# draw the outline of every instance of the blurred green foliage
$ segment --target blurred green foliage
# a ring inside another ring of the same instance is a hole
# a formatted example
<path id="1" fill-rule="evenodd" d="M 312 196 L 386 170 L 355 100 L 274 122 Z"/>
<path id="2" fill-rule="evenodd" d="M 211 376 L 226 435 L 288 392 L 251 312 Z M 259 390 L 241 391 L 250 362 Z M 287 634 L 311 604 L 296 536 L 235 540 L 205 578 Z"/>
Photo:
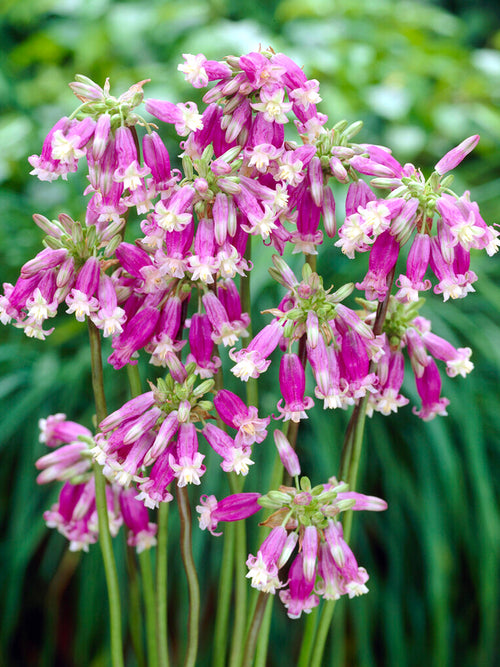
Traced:
<path id="1" fill-rule="evenodd" d="M 493 7 L 456 3 L 465 16 L 452 15 L 434 3 L 388 0 L 244 0 L 117 2 L 110 0 L 3 0 L 0 22 L 0 211 L 0 258 L 3 280 L 15 281 L 20 265 L 40 250 L 41 234 L 31 221 L 31 213 L 83 215 L 80 177 L 48 184 L 29 177 L 28 155 L 38 153 L 45 134 L 58 118 L 72 110 L 75 100 L 66 84 L 81 72 L 101 83 L 109 76 L 114 90 L 120 92 L 136 81 L 150 77 L 146 95 L 178 101 L 200 98 L 175 69 L 182 53 L 202 53 L 216 59 L 270 45 L 296 59 L 321 85 L 323 110 L 333 119 L 363 120 L 366 126 L 360 140 L 388 144 L 401 161 L 412 161 L 428 171 L 441 155 L 469 134 L 481 133 L 481 143 L 457 171 L 458 187 L 467 184 L 490 225 L 498 219 L 500 180 L 500 34 Z M 415 665 L 476 667 L 500 664 L 498 639 L 500 584 L 499 438 L 500 298 L 498 259 L 480 260 L 476 268 L 478 292 L 462 302 L 445 304 L 429 297 L 424 314 L 433 320 L 434 329 L 457 345 L 473 347 L 476 370 L 469 379 L 446 382 L 444 392 L 451 400 L 448 418 L 422 425 L 407 408 L 388 420 L 376 415 L 368 423 L 361 488 L 388 499 L 390 509 L 383 515 L 358 519 L 353 537 L 359 559 L 371 574 L 369 596 L 338 605 L 326 665 L 390 666 Z M 55 333 L 44 343 L 23 338 L 22 332 L 2 327 L 0 397 L 3 406 L 0 436 L 0 507 L 3 537 L 0 549 L 1 648 L 6 666 L 106 665 L 105 597 L 98 547 L 81 557 L 81 567 L 74 573 L 79 557 L 66 554 L 64 539 L 45 530 L 41 513 L 55 500 L 56 488 L 36 488 L 34 462 L 43 452 L 37 436 L 37 419 L 51 413 L 65 411 L 69 418 L 91 425 L 92 415 L 85 328 L 59 319 Z M 302 430 L 298 448 L 313 482 L 323 481 L 322 470 L 335 471 L 346 416 L 318 410 Z M 210 619 L 216 597 L 215 578 L 222 542 L 195 536 L 196 557 L 203 566 L 204 618 Z M 291 625 L 277 607 L 269 664 L 293 663 L 303 619 Z M 350 263 L 328 251 L 318 262 L 327 283 L 350 280 Z M 260 276 L 253 285 L 254 315 L 276 302 L 279 291 Z M 173 511 L 171 589 L 182 600 L 184 591 L 176 543 L 178 528 Z M 171 642 L 177 653 L 185 621 L 185 607 L 171 602 Z M 126 398 L 124 383 L 107 372 L 109 404 L 114 409 Z M 204 648 L 199 664 L 208 664 L 210 641 L 208 619 L 201 634 Z M 263 403 L 273 401 L 271 377 L 261 394 Z M 261 451 L 258 465 L 266 465 L 273 457 Z M 207 472 L 207 487 L 221 483 Z M 322 447 L 317 447 L 318 434 L 329 434 Z M 266 253 L 258 261 L 265 277 Z M 415 388 L 408 386 L 405 393 L 415 399 Z M 259 486 L 250 473 L 248 488 Z"/>

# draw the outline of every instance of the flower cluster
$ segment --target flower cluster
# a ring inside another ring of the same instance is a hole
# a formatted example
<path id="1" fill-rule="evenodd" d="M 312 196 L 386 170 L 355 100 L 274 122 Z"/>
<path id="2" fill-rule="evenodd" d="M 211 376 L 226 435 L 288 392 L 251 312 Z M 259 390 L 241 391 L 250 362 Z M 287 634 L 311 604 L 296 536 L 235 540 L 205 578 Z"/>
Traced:
<path id="1" fill-rule="evenodd" d="M 341 120 L 328 127 L 328 117 L 318 110 L 320 85 L 287 56 L 269 49 L 219 61 L 187 53 L 178 68 L 195 88 L 206 88 L 203 110 L 194 103 L 144 98 L 143 80 L 118 97 L 111 95 L 108 80 L 102 87 L 80 74 L 70 86 L 80 103 L 74 113 L 57 121 L 45 140 L 40 154 L 28 158 L 35 176 L 47 182 L 85 168 L 88 183 L 82 223 L 63 213 L 54 221 L 36 213 L 34 221 L 45 234 L 44 250 L 23 266 L 15 285 L 5 283 L 0 300 L 0 321 L 22 328 L 26 335 L 43 339 L 54 329 L 43 329 L 61 305 L 80 322 L 87 320 L 112 341 L 108 362 L 116 370 L 136 363 L 140 353 L 166 374 L 101 421 L 96 435 L 56 414 L 43 425 L 43 440 L 55 450 L 39 460 L 39 482 L 64 481 L 60 499 L 45 518 L 70 540 L 71 548 L 84 548 L 98 538 L 91 459 L 103 466 L 112 534 L 123 520 L 131 529 L 130 543 L 141 549 L 154 543 L 155 528 L 147 512 L 172 499 L 172 486 L 200 485 L 205 471 L 205 443 L 219 455 L 222 472 L 248 475 L 254 443 L 265 443 L 271 418 L 295 424 L 306 418 L 318 398 L 327 409 L 360 407 L 388 415 L 409 402 L 401 393 L 407 354 L 423 406 L 414 412 L 425 421 L 447 413 L 438 363 L 445 363 L 448 376 L 465 375 L 472 369 L 470 348 L 457 348 L 431 331 L 431 322 L 419 313 L 424 301 L 418 295 L 431 288 L 445 300 L 466 297 L 478 277 L 470 267 L 471 250 L 498 251 L 498 232 L 485 223 L 469 194 L 451 191 L 451 171 L 472 151 L 480 137 L 471 136 L 441 158 L 427 180 L 413 164 L 401 165 L 386 147 L 353 141 L 363 125 Z M 339 514 L 346 509 L 385 510 L 385 501 L 353 492 L 334 478 L 313 488 L 306 477 L 299 482 L 300 462 L 283 432 L 273 437 L 284 466 L 297 486 L 282 486 L 263 496 L 255 492 L 235 494 L 219 501 L 212 495 L 201 496 L 200 525 L 214 533 L 219 522 L 247 518 L 264 506 L 275 511 L 265 522 L 272 530 L 255 556 L 248 556 L 249 578 L 258 590 L 279 594 L 293 619 L 312 609 L 320 599 L 365 593 L 367 577 L 344 540 Z M 269 310 L 272 320 L 243 345 L 251 325 L 247 296 L 252 254 L 260 242 L 275 249 L 270 276 L 287 291 L 276 307 Z M 272 355 L 279 356 L 279 396 L 274 413 L 259 417 L 258 408 L 220 385 L 223 347 L 234 364 L 231 372 L 243 381 L 257 378 L 269 368 Z M 368 251 L 368 271 L 361 281 L 326 289 L 314 266 L 318 249 L 322 244 L 353 258 Z M 143 102 L 147 113 L 174 128 L 181 140 L 181 168 L 174 168 L 158 127 L 143 118 L 138 109 Z M 283 258 L 285 252 L 307 255 L 300 280 Z M 345 193 L 345 217 L 337 229 L 337 208 L 332 186 Z M 365 293 L 357 305 L 344 303 L 357 288 Z M 305 385 L 308 364 L 314 380 L 314 399 Z M 397 271 L 402 248 L 408 246 L 405 272 Z M 132 243 L 128 234 L 134 213 L 138 238 Z M 296 129 L 295 140 L 285 135 L 285 125 Z"/>
<path id="2" fill-rule="evenodd" d="M 212 401 L 206 396 L 214 387 L 214 381 L 209 378 L 196 385 L 195 363 L 183 365 L 174 354 L 169 358 L 170 373 L 165 380 L 160 379 L 151 390 L 129 401 L 101 422 L 100 431 L 95 438 L 96 445 L 92 451 L 97 462 L 104 466 L 104 474 L 115 483 L 127 488 L 134 482 L 139 490 L 138 498 L 148 507 L 153 508 L 173 498 L 168 488 L 175 478 L 177 486 L 182 487 L 191 484 L 199 485 L 206 468 L 203 462 L 205 455 L 199 451 L 200 434 L 221 458 L 221 469 L 246 476 L 253 462 L 250 457 L 252 444 L 264 441 L 267 434 L 266 427 L 271 420 L 259 418 L 255 406 L 247 407 L 237 395 L 227 390 L 218 391 Z M 234 438 L 210 421 L 216 418 L 211 412 L 214 405 L 218 418 L 237 431 Z"/>
<path id="3" fill-rule="evenodd" d="M 70 551 L 89 550 L 89 545 L 98 541 L 99 532 L 95 492 L 95 479 L 92 474 L 91 459 L 91 449 L 95 444 L 90 431 L 80 424 L 66 420 L 65 414 L 59 413 L 40 421 L 40 441 L 53 448 L 52 452 L 41 457 L 36 463 L 36 467 L 41 471 L 37 478 L 37 483 L 42 484 L 57 480 L 64 482 L 57 501 L 52 508 L 44 513 L 44 518 L 48 526 L 57 529 L 70 543 Z M 110 485 L 105 488 L 110 534 L 115 537 L 123 523 L 128 527 L 128 544 L 135 547 L 138 553 L 155 545 L 157 525 L 149 521 L 149 514 L 144 505 L 135 498 L 135 494 L 116 485 Z"/>
<path id="4" fill-rule="evenodd" d="M 290 618 L 299 618 L 303 612 L 308 613 L 319 604 L 319 597 L 332 601 L 346 595 L 351 598 L 368 592 L 366 585 L 368 574 L 364 568 L 358 566 L 355 556 L 343 538 L 343 528 L 338 518 L 341 512 L 348 510 L 362 510 L 381 511 L 387 508 L 387 503 L 379 498 L 349 491 L 347 484 L 337 481 L 333 476 L 327 483 L 312 487 L 308 477 L 299 478 L 300 468 L 295 453 L 286 438 L 280 431 L 275 431 L 275 438 L 281 458 L 288 471 L 295 474 L 296 487 L 282 486 L 260 497 L 253 494 L 237 494 L 218 501 L 214 496 L 203 496 L 198 507 L 200 527 L 218 535 L 215 531 L 219 522 L 240 520 L 252 515 L 261 507 L 272 509 L 274 513 L 263 523 L 272 529 L 255 555 L 249 555 L 246 563 L 249 571 L 247 575 L 253 587 L 265 593 L 275 594 L 277 590 Z M 284 574 L 285 566 L 289 566 L 288 575 Z"/>

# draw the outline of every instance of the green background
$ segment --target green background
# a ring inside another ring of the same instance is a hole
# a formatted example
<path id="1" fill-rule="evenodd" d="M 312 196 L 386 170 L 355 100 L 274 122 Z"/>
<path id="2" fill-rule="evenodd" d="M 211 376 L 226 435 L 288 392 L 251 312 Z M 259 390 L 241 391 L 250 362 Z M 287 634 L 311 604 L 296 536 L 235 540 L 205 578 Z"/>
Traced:
<path id="1" fill-rule="evenodd" d="M 489 225 L 499 220 L 500 184 L 500 31 L 494 3 L 455 2 L 447 4 L 382 0 L 183 1 L 115 2 L 108 0 L 27 0 L 3 2 L 0 23 L 0 261 L 2 281 L 15 282 L 21 265 L 39 251 L 42 235 L 30 219 L 35 211 L 51 217 L 64 210 L 77 218 L 82 216 L 80 176 L 48 184 L 29 177 L 28 155 L 39 152 L 44 135 L 59 117 L 70 113 L 76 103 L 67 84 L 79 72 L 102 84 L 108 75 L 117 94 L 141 79 L 151 78 L 145 95 L 178 102 L 201 97 L 176 70 L 182 53 L 200 53 L 216 59 L 269 46 L 293 58 L 321 83 L 322 109 L 332 121 L 362 119 L 365 125 L 359 141 L 388 144 L 401 162 L 412 161 L 428 173 L 442 154 L 471 134 L 482 134 L 479 146 L 456 171 L 455 190 L 470 189 Z M 424 425 L 406 408 L 388 419 L 376 414 L 368 423 L 359 489 L 386 498 L 390 509 L 381 515 L 356 517 L 352 544 L 359 561 L 370 572 L 370 595 L 337 605 L 325 666 L 492 666 L 500 663 L 498 635 L 500 575 L 499 446 L 500 295 L 498 258 L 473 257 L 478 280 L 476 294 L 444 306 L 438 297 L 430 296 L 422 313 L 433 321 L 433 330 L 457 346 L 471 346 L 476 370 L 466 379 L 444 379 L 443 394 L 450 398 L 449 416 Z M 67 553 L 64 538 L 45 528 L 41 513 L 56 501 L 57 487 L 36 487 L 34 461 L 45 452 L 38 440 L 37 419 L 58 411 L 91 426 L 92 414 L 85 326 L 58 317 L 55 333 L 44 342 L 29 340 L 10 326 L 0 328 L 1 465 L 0 470 L 0 582 L 1 654 L 4 665 L 87 666 L 107 665 L 106 597 L 98 546 L 82 557 Z M 300 433 L 299 448 L 304 471 L 317 484 L 336 470 L 346 415 L 317 410 Z M 198 665 L 209 664 L 211 620 L 217 595 L 215 578 L 222 542 L 197 533 L 195 543 L 203 594 L 202 648 Z M 186 614 L 175 515 L 172 511 L 170 641 L 178 659 Z M 289 622 L 277 602 L 268 665 L 293 664 L 304 619 Z M 326 284 L 352 280 L 352 265 L 329 250 L 320 256 L 318 265 Z M 257 263 L 263 272 L 253 286 L 253 315 L 278 302 L 281 292 L 267 283 L 264 252 Z M 114 409 L 125 399 L 123 375 L 106 374 L 109 405 Z M 216 474 L 208 475 L 204 492 L 228 493 Z M 272 374 L 261 390 L 262 405 L 274 406 Z M 265 492 L 256 474 L 249 473 L 247 489 Z M 260 450 L 258 465 L 268 469 L 273 455 Z M 412 380 L 403 392 L 417 403 Z M 118 553 L 124 552 L 123 539 L 118 539 Z M 178 150 L 170 135 L 172 154 Z"/>

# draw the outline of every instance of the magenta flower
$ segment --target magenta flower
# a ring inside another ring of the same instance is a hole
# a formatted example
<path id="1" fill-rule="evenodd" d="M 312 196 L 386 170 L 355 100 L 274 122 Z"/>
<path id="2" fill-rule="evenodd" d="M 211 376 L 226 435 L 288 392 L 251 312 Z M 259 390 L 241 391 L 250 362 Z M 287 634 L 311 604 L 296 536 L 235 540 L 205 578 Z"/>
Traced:
<path id="1" fill-rule="evenodd" d="M 267 358 L 277 346 L 283 334 L 283 326 L 277 319 L 260 331 L 253 339 L 248 347 L 236 352 L 233 347 L 229 352 L 229 356 L 236 364 L 231 370 L 232 373 L 246 382 L 251 377 L 256 378 L 269 367 L 271 361 Z"/>
<path id="2" fill-rule="evenodd" d="M 234 393 L 224 389 L 218 391 L 214 399 L 214 406 L 223 422 L 229 426 L 238 430 L 235 440 L 236 447 L 246 447 L 250 446 L 256 442 L 259 443 L 263 441 L 267 435 L 266 428 L 270 421 L 270 416 L 264 419 L 258 418 L 257 409 L 253 406 L 246 406 L 244 402 Z"/>
<path id="3" fill-rule="evenodd" d="M 258 550 L 257 556 L 250 555 L 246 562 L 249 571 L 245 577 L 250 578 L 252 587 L 264 592 L 274 594 L 277 588 L 281 588 L 284 584 L 280 580 L 278 574 L 279 568 L 284 564 L 279 562 L 285 546 L 287 537 L 287 531 L 283 526 L 274 527 Z"/>
<path id="4" fill-rule="evenodd" d="M 127 545 L 136 547 L 137 554 L 156 545 L 156 539 L 157 525 L 149 521 L 149 514 L 145 505 L 136 498 L 136 492 L 132 489 L 125 489 L 120 492 L 119 498 L 121 513 L 125 524 L 129 530 L 127 541 Z"/>
<path id="5" fill-rule="evenodd" d="M 299 358 L 296 354 L 284 354 L 280 364 L 280 371 L 279 376 L 280 388 L 283 398 L 279 400 L 277 406 L 283 420 L 297 422 L 308 417 L 304 412 L 309 409 L 315 404 L 311 397 L 304 397 L 305 387 L 305 372 Z M 284 399 L 284 406 L 281 406 Z"/>
<path id="6" fill-rule="evenodd" d="M 303 553 L 299 553 L 295 558 L 290 568 L 289 575 L 289 587 L 279 593 L 281 600 L 287 610 L 287 615 L 293 619 L 300 618 L 303 612 L 307 614 L 311 612 L 313 608 L 319 604 L 319 597 L 314 594 L 314 588 L 315 576 L 308 578 L 304 575 Z"/>
<path id="7" fill-rule="evenodd" d="M 448 399 L 440 396 L 442 384 L 438 368 L 434 361 L 431 358 L 424 368 L 421 377 L 416 376 L 415 379 L 418 393 L 422 401 L 422 408 L 418 411 L 414 406 L 413 412 L 423 420 L 428 421 L 432 420 L 436 415 L 447 416 L 446 408 L 449 403 Z"/>
<path id="8" fill-rule="evenodd" d="M 235 521 L 245 519 L 251 516 L 263 508 L 257 503 L 260 493 L 247 492 L 228 496 L 219 501 L 212 495 L 209 496 L 205 495 L 200 497 L 200 505 L 196 506 L 196 511 L 200 514 L 199 523 L 202 530 L 207 529 L 214 535 L 220 535 L 223 533 L 214 533 L 217 526 L 220 521 Z"/>

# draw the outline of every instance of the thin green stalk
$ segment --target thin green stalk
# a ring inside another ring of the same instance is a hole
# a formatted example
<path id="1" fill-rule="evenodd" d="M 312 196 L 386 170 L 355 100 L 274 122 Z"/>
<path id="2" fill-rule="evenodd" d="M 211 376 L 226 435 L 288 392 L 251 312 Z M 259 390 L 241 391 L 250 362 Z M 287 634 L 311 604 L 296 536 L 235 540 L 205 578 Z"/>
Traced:
<path id="1" fill-rule="evenodd" d="M 228 630 L 233 578 L 235 527 L 235 523 L 228 523 L 224 530 L 224 540 L 222 557 L 220 571 L 217 605 L 217 611 L 215 625 L 214 636 L 213 667 L 224 667 L 226 659 Z"/>
<path id="2" fill-rule="evenodd" d="M 256 649 L 257 641 L 262 622 L 269 600 L 270 595 L 266 593 L 260 592 L 255 609 L 250 627 L 248 633 L 244 651 L 244 657 L 242 667 L 251 667 Z"/>
<path id="3" fill-rule="evenodd" d="M 247 556 L 246 545 L 246 527 L 244 521 L 237 521 L 235 525 L 234 570 L 235 597 L 234 608 L 234 621 L 229 665 L 232 667 L 240 667 L 242 658 L 242 649 L 244 644 L 247 614 L 247 599 L 246 560 Z M 229 480 L 232 493 L 241 493 L 245 479 L 240 480 L 234 473 L 229 475 Z"/>
<path id="4" fill-rule="evenodd" d="M 188 636 L 186 655 L 184 663 L 184 667 L 195 667 L 198 647 L 199 635 L 200 599 L 199 583 L 192 552 L 192 537 L 191 532 L 192 526 L 191 511 L 187 489 L 186 487 L 177 487 L 177 494 L 181 532 L 180 530 L 181 553 L 187 579 L 189 599 Z"/>
<path id="5" fill-rule="evenodd" d="M 336 600 L 325 602 L 322 608 L 314 644 L 313 652 L 310 663 L 308 663 L 308 667 L 322 667 L 323 661 L 323 654 L 326 641 L 331 624 L 335 608 Z"/>
<path id="6" fill-rule="evenodd" d="M 148 659 L 148 667 L 158 667 L 158 650 L 156 634 L 156 620 L 155 597 L 153 582 L 153 574 L 151 562 L 151 555 L 149 550 L 143 550 L 138 556 L 141 571 L 143 594 L 146 616 L 146 635 Z"/>
<path id="7" fill-rule="evenodd" d="M 44 625 L 43 638 L 44 636 L 43 650 L 40 663 L 41 667 L 52 667 L 55 662 L 55 653 L 58 642 L 57 622 L 60 616 L 61 604 L 62 598 L 80 562 L 82 554 L 80 551 L 74 552 L 67 550 L 63 555 L 56 572 L 49 585 L 46 598 L 46 621 Z M 0 665 L 3 667 L 3 663 L 0 655 Z"/>
<path id="8" fill-rule="evenodd" d="M 356 425 L 352 437 L 352 448 L 347 476 L 345 480 L 349 485 L 349 490 L 355 490 L 356 486 L 357 476 L 362 448 L 365 422 L 366 416 L 367 396 L 365 396 L 358 405 L 359 409 Z M 344 538 L 347 543 L 350 539 L 352 524 L 353 511 L 351 510 L 345 513 L 343 521 L 343 528 Z"/>
<path id="9" fill-rule="evenodd" d="M 255 659 L 254 663 L 255 667 L 265 667 L 267 662 L 267 655 L 269 640 L 272 617 L 274 596 L 269 594 L 264 615 L 261 625 L 260 631 L 257 638 L 257 644 L 255 654 Z"/>
<path id="10" fill-rule="evenodd" d="M 127 370 L 128 379 L 132 397 L 138 397 L 142 392 L 142 387 L 138 365 L 127 364 L 126 368 Z"/>
<path id="11" fill-rule="evenodd" d="M 316 272 L 317 260 L 317 255 L 311 254 L 304 254 L 304 258 L 305 262 L 306 263 L 310 266 L 313 272 Z"/>
<path id="12" fill-rule="evenodd" d="M 128 610 L 129 628 L 132 644 L 138 667 L 146 667 L 146 661 L 143 643 L 142 628 L 142 617 L 141 602 L 138 577 L 135 554 L 135 549 L 127 546 L 126 551 L 127 581 L 128 585 Z"/>
<path id="13" fill-rule="evenodd" d="M 101 349 L 100 332 L 91 320 L 88 320 L 89 341 L 90 345 L 91 365 L 91 377 L 95 403 L 97 425 L 107 416 L 107 408 L 103 382 L 103 371 Z"/>
<path id="14" fill-rule="evenodd" d="M 164 502 L 159 505 L 157 518 L 158 518 L 157 548 L 156 571 L 156 614 L 158 649 L 158 659 L 159 667 L 169 667 L 167 623 L 167 569 L 168 555 L 167 551 L 168 541 L 168 523 L 169 503 Z"/>
<path id="15" fill-rule="evenodd" d="M 355 408 L 352 414 L 346 437 L 340 470 L 346 470 L 346 474 L 340 478 L 349 484 L 349 490 L 355 490 L 357 475 L 362 447 L 367 401 L 366 395 Z M 309 667 L 322 667 L 323 654 L 335 607 L 335 601 L 326 601 L 323 605 L 315 638 L 313 651 Z M 352 510 L 344 513 L 343 528 L 345 541 L 349 542 L 352 525 Z"/>
<path id="16" fill-rule="evenodd" d="M 96 507 L 98 513 L 99 541 L 103 559 L 109 602 L 111 646 L 112 667 L 123 667 L 123 658 L 120 599 L 118 579 L 109 526 L 106 495 L 106 482 L 99 465 L 95 462 L 93 466 L 95 481 Z M 89 319 L 88 325 L 91 360 L 92 383 L 95 401 L 97 423 L 99 423 L 106 417 L 107 411 L 104 391 L 100 337 L 100 332 Z"/>
<path id="17" fill-rule="evenodd" d="M 311 654 L 315 637 L 318 618 L 319 607 L 315 607 L 312 611 L 306 618 L 305 625 L 297 667 L 309 667 Z"/>
<path id="18" fill-rule="evenodd" d="M 146 615 L 146 636 L 148 651 L 148 666 L 152 667 L 156 667 L 160 665 L 160 660 L 161 642 L 159 633 L 160 627 L 158 616 L 159 597 L 161 596 L 160 590 L 167 590 L 161 588 L 157 585 L 155 590 L 154 580 L 151 562 L 151 554 L 149 550 L 141 552 L 138 557 L 141 570 L 143 588 L 142 586 Z M 142 392 L 142 385 L 139 370 L 137 365 L 128 364 L 126 368 L 132 397 L 138 397 Z M 158 540 L 158 550 L 159 552 L 161 539 L 159 535 Z M 135 567 L 135 558 L 131 566 Z M 164 606 L 166 610 L 166 593 Z M 161 667 L 164 667 L 165 663 L 161 663 Z M 168 663 L 168 652 L 167 654 L 167 665 Z"/>
<path id="19" fill-rule="evenodd" d="M 237 522 L 224 531 L 224 554 L 229 567 L 222 567 L 219 585 L 221 594 L 219 598 L 216 622 L 216 645 L 214 651 L 214 665 L 221 667 L 225 664 L 225 659 L 227 644 L 229 614 L 233 579 L 236 583 L 235 590 L 235 609 L 230 658 L 230 667 L 239 667 L 241 659 L 241 649 L 243 645 L 245 633 L 245 620 L 247 616 L 247 596 L 245 572 L 246 552 L 246 528 L 244 522 Z M 245 482 L 244 478 L 238 478 L 234 473 L 228 476 L 232 494 L 242 492 Z M 221 367 L 215 375 L 215 390 L 223 389 L 223 378 Z M 217 425 L 225 432 L 226 426 L 217 415 Z"/>

